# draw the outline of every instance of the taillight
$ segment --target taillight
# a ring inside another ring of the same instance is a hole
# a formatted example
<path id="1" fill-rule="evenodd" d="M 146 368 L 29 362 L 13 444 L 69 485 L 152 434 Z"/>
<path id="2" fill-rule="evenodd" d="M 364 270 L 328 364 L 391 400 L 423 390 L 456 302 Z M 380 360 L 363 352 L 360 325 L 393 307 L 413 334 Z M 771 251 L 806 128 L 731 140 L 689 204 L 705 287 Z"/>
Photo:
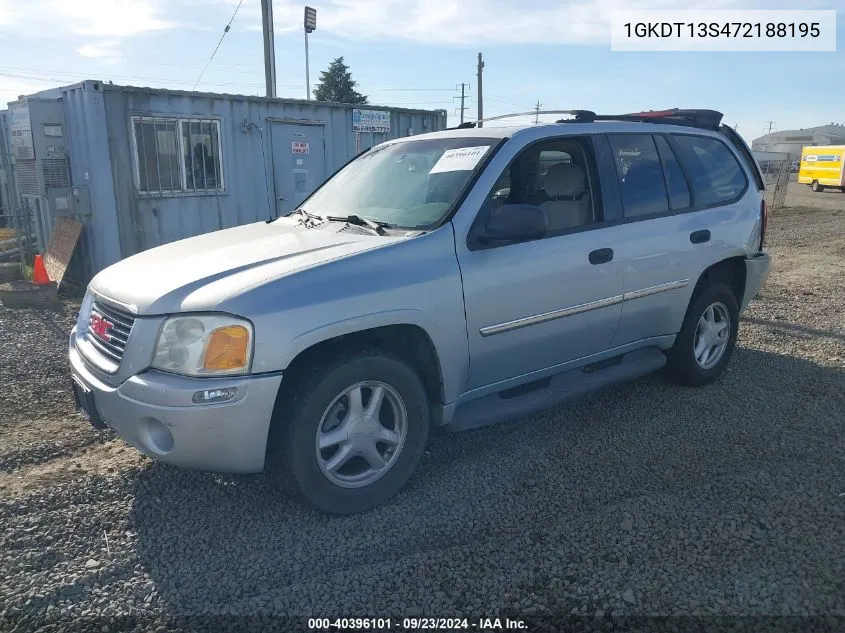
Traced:
<path id="1" fill-rule="evenodd" d="M 765 199 L 761 202 L 761 222 L 760 243 L 759 250 L 762 251 L 764 247 L 765 237 L 768 223 L 769 213 L 768 206 Z"/>

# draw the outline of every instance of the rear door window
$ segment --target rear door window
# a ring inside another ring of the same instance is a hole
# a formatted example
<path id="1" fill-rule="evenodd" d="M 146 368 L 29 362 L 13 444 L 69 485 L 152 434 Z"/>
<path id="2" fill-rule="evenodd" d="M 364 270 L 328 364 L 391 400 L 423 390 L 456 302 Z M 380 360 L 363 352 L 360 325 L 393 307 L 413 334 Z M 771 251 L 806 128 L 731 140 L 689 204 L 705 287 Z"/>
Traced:
<path id="1" fill-rule="evenodd" d="M 696 207 L 731 203 L 738 198 L 747 187 L 747 180 L 742 168 L 733 154 L 724 143 L 715 138 L 677 133 L 674 137 L 680 152 L 679 157 L 691 178 Z"/>
<path id="2" fill-rule="evenodd" d="M 612 134 L 607 136 L 611 146 L 619 182 L 622 203 L 625 217 L 632 218 L 669 213 L 668 196 L 659 154 L 653 136 L 646 134 Z"/>

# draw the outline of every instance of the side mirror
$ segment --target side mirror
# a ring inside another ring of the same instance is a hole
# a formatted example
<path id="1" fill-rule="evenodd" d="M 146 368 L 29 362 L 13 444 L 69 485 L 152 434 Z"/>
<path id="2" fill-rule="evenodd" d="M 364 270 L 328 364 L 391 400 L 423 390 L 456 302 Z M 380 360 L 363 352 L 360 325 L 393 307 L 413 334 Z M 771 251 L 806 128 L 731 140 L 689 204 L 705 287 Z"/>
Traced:
<path id="1" fill-rule="evenodd" d="M 503 241 L 520 241 L 540 238 L 546 235 L 548 228 L 548 219 L 546 213 L 539 207 L 527 204 L 505 204 L 491 210 L 487 218 L 480 238 L 482 242 Z"/>

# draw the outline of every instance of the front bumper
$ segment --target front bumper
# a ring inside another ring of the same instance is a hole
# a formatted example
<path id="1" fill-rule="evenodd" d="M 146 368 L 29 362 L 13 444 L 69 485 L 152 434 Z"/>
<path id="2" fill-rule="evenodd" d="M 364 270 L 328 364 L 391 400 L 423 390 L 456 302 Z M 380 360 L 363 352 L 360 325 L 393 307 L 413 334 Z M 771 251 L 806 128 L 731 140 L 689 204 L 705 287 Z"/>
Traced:
<path id="1" fill-rule="evenodd" d="M 746 279 L 745 290 L 740 309 L 740 313 L 744 312 L 753 298 L 759 293 L 769 275 L 771 267 L 771 256 L 766 253 L 762 252 L 752 256 L 746 257 L 745 261 Z"/>
<path id="2" fill-rule="evenodd" d="M 192 378 L 151 370 L 132 376 L 118 385 L 109 385 L 89 369 L 76 347 L 74 331 L 71 335 L 69 354 L 72 376 L 93 392 L 93 400 L 100 418 L 127 442 L 145 454 L 161 461 L 184 467 L 218 472 L 253 473 L 263 470 L 271 417 L 282 374 L 205 379 Z M 238 391 L 232 400 L 217 404 L 193 404 L 192 397 L 197 391 L 234 386 Z"/>

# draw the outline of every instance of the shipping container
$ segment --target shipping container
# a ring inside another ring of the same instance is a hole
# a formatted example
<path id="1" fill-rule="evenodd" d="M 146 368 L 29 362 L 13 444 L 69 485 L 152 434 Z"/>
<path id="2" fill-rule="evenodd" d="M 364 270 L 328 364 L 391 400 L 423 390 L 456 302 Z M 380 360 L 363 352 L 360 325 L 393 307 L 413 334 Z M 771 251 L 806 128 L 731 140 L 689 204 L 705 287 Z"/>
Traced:
<path id="1" fill-rule="evenodd" d="M 386 140 L 445 129 L 445 110 L 421 110 L 133 87 L 91 80 L 23 98 L 9 105 L 19 136 L 18 169 L 23 164 L 27 195 L 37 196 L 39 243 L 42 247 L 57 216 L 70 214 L 85 223 L 73 270 L 86 279 L 108 265 L 140 251 L 194 235 L 275 217 L 291 212 L 314 189 L 359 152 Z"/>

